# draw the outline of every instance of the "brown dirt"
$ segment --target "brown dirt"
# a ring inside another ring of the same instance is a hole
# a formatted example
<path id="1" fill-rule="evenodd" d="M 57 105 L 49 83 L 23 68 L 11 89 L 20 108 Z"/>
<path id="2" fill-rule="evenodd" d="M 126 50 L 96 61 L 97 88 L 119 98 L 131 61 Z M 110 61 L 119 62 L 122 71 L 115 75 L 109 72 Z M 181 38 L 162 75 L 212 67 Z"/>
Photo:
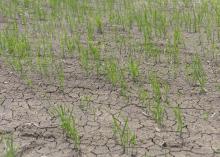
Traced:
<path id="1" fill-rule="evenodd" d="M 218 77 L 213 77 L 212 65 L 206 64 L 205 67 L 209 77 L 207 85 L 207 94 L 198 94 L 196 87 L 191 87 L 180 77 L 174 81 L 170 82 L 171 87 L 170 100 L 170 104 L 180 104 L 183 111 L 186 127 L 181 138 L 175 131 L 175 120 L 167 115 L 172 115 L 172 110 L 168 109 L 164 128 L 158 128 L 154 121 L 145 114 L 140 106 L 135 93 L 131 93 L 130 99 L 127 103 L 116 89 L 112 88 L 110 84 L 103 80 L 91 75 L 87 76 L 81 71 L 77 61 L 67 61 L 70 65 L 65 67 L 65 73 L 67 77 L 65 83 L 65 89 L 62 94 L 55 85 L 43 83 L 39 84 L 35 83 L 33 88 L 26 86 L 20 78 L 9 69 L 0 61 L 0 94 L 1 98 L 0 113 L 1 117 L 0 126 L 0 135 L 12 133 L 14 138 L 14 142 L 18 149 L 18 156 L 27 157 L 68 157 L 80 155 L 74 149 L 73 145 L 64 134 L 62 130 L 59 128 L 57 119 L 50 114 L 51 108 L 58 104 L 65 104 L 73 109 L 79 128 L 82 142 L 81 146 L 82 156 L 88 157 L 131 156 L 131 154 L 123 155 L 122 148 L 116 143 L 112 133 L 112 119 L 110 115 L 120 113 L 129 117 L 130 127 L 136 132 L 138 139 L 138 146 L 132 150 L 137 153 L 136 156 L 144 156 L 145 154 L 151 156 L 172 156 L 177 157 L 186 156 L 201 157 L 199 156 L 216 157 L 220 155 L 216 152 L 220 147 L 220 97 L 219 92 L 215 87 Z M 80 98 L 84 95 L 89 95 L 92 99 L 88 110 L 84 111 L 80 109 Z M 204 120 L 204 112 L 208 112 L 208 120 Z M 0 144 L 0 151 L 3 151 L 4 145 Z M 177 91 L 181 91 L 181 96 L 176 95 Z"/>

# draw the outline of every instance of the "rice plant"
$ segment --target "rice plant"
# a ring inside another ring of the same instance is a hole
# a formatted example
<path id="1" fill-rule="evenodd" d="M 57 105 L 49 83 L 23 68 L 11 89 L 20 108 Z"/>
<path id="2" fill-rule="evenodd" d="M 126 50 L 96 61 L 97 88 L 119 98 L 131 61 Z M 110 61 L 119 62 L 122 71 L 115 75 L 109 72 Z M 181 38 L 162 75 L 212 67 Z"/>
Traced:
<path id="1" fill-rule="evenodd" d="M 87 111 L 89 109 L 90 105 L 90 104 L 92 100 L 91 96 L 85 95 L 81 97 L 80 98 L 80 106 L 79 106 L 82 111 Z"/>
<path id="2" fill-rule="evenodd" d="M 65 107 L 61 105 L 55 108 L 55 114 L 58 116 L 60 123 L 61 128 L 64 130 L 67 135 L 74 143 L 75 148 L 78 150 L 80 150 L 80 136 L 78 131 L 77 128 L 75 120 L 75 117 L 72 116 L 72 114 L 69 109 L 65 108 Z"/>
<path id="3" fill-rule="evenodd" d="M 200 87 L 200 91 L 201 93 L 205 93 L 206 91 L 205 87 L 206 79 L 206 74 L 204 69 L 200 58 L 198 54 L 197 54 L 193 56 L 192 63 L 186 67 L 186 73 L 188 73 L 189 77 L 194 83 L 198 83 L 199 87 Z"/>
<path id="4" fill-rule="evenodd" d="M 153 117 L 158 125 L 161 126 L 162 126 L 164 118 L 165 110 L 164 106 L 160 103 L 155 102 L 151 109 L 151 111 L 153 115 Z"/>
<path id="5" fill-rule="evenodd" d="M 142 104 L 145 109 L 146 107 L 146 111 L 147 109 L 150 110 L 149 106 L 150 107 L 149 101 L 148 98 L 149 100 L 149 95 L 147 91 L 145 89 L 141 88 L 139 90 L 139 97 L 140 101 Z"/>
<path id="6" fill-rule="evenodd" d="M 95 21 L 96 19 L 97 32 L 101 34 L 103 33 L 103 23 L 102 18 L 98 15 L 97 14 Z"/>
<path id="7" fill-rule="evenodd" d="M 79 54 L 80 52 L 79 56 L 80 54 L 80 62 L 81 66 L 86 72 L 88 75 L 89 69 L 89 54 L 87 48 L 81 47 L 80 50 Z"/>
<path id="8" fill-rule="evenodd" d="M 101 53 L 99 49 L 98 47 L 97 49 L 96 45 L 95 47 L 92 41 L 89 42 L 89 47 L 94 61 L 95 63 L 95 67 L 97 75 L 98 74 L 100 74 L 101 60 Z"/>
<path id="9" fill-rule="evenodd" d="M 203 112 L 202 116 L 205 121 L 208 121 L 209 117 L 209 112 L 205 111 L 206 112 Z"/>
<path id="10" fill-rule="evenodd" d="M 62 53 L 62 56 L 63 58 L 66 57 L 66 50 L 68 53 L 68 55 L 74 54 L 73 53 L 76 48 L 75 38 L 72 36 L 68 36 L 67 33 L 64 33 L 64 36 L 60 38 L 60 45 Z"/>
<path id="11" fill-rule="evenodd" d="M 4 157 L 16 157 L 16 149 L 14 145 L 13 138 L 10 136 L 4 138 L 5 142 L 5 154 L 4 155 L 2 154 Z"/>
<path id="12" fill-rule="evenodd" d="M 153 57 L 156 62 L 159 61 L 160 61 L 161 50 L 160 49 L 157 45 L 151 42 L 147 42 L 149 43 L 145 43 L 144 47 L 145 45 L 145 52 L 149 57 Z"/>
<path id="13" fill-rule="evenodd" d="M 132 132 L 128 125 L 128 118 L 126 118 L 124 122 L 122 123 L 124 124 L 120 124 L 119 120 L 114 116 L 112 116 L 113 122 L 113 132 L 115 137 L 119 139 L 118 140 L 119 144 L 123 147 L 123 153 L 125 153 L 130 148 L 134 148 L 137 143 L 137 141 L 135 133 Z"/>
<path id="14" fill-rule="evenodd" d="M 165 110 L 162 100 L 162 95 L 160 82 L 156 74 L 155 73 L 151 73 L 149 77 L 150 82 L 153 94 L 154 103 L 152 107 L 151 106 L 151 111 L 153 115 L 153 117 L 159 126 L 161 126 L 162 125 L 164 116 Z"/>
<path id="15" fill-rule="evenodd" d="M 155 102 L 160 103 L 161 103 L 162 94 L 161 93 L 161 86 L 157 76 L 155 73 L 150 73 L 149 79 L 153 93 L 154 98 Z"/>
<path id="16" fill-rule="evenodd" d="M 216 88 L 220 93 L 220 84 L 218 84 L 217 86 L 216 84 Z"/>
<path id="17" fill-rule="evenodd" d="M 177 40 L 173 42 L 175 42 L 175 45 L 170 42 L 172 41 L 168 40 L 167 41 L 166 46 L 164 52 L 165 50 L 165 54 L 167 54 L 168 58 L 168 62 L 172 64 L 179 65 L 180 59 L 179 60 L 180 50 L 178 45 L 179 39 L 174 39 Z"/>
<path id="18" fill-rule="evenodd" d="M 120 79 L 120 70 L 119 68 L 116 60 L 112 58 L 113 59 L 106 60 L 105 65 L 105 70 L 107 79 L 111 82 L 113 86 L 116 86 L 118 82 Z"/>
<path id="19" fill-rule="evenodd" d="M 169 103 L 168 100 L 168 96 L 170 89 L 170 85 L 166 82 L 162 82 L 162 97 L 164 101 L 164 102 Z"/>
<path id="20" fill-rule="evenodd" d="M 129 59 L 128 68 L 129 72 L 131 76 L 134 81 L 137 81 L 137 79 L 140 73 L 139 70 L 139 66 L 137 62 L 132 58 Z"/>
<path id="21" fill-rule="evenodd" d="M 174 44 L 176 48 L 177 47 L 181 44 L 182 44 L 183 40 L 182 38 L 182 34 L 180 30 L 180 28 L 175 28 L 173 35 L 173 46 Z"/>
<path id="22" fill-rule="evenodd" d="M 89 41 L 93 41 L 94 39 L 94 26 L 93 19 L 89 19 L 87 25 L 87 33 L 88 39 Z"/>
<path id="23" fill-rule="evenodd" d="M 180 107 L 179 106 L 174 108 L 173 107 L 173 111 L 175 115 L 175 117 L 177 124 L 177 131 L 180 133 L 182 133 L 182 129 L 184 128 L 184 125 L 182 113 Z"/>
<path id="24" fill-rule="evenodd" d="M 125 96 L 123 97 L 127 98 L 128 87 L 125 77 L 125 70 L 124 69 L 120 69 L 119 78 L 120 92 L 121 96 Z"/>
<path id="25" fill-rule="evenodd" d="M 64 85 L 65 77 L 63 65 L 59 65 L 57 68 L 57 75 L 60 88 L 63 92 L 64 89 Z"/>
<path id="26" fill-rule="evenodd" d="M 42 74 L 47 77 L 51 76 L 50 75 L 50 68 L 53 62 L 52 56 L 50 55 L 42 57 L 41 58 L 41 66 Z"/>

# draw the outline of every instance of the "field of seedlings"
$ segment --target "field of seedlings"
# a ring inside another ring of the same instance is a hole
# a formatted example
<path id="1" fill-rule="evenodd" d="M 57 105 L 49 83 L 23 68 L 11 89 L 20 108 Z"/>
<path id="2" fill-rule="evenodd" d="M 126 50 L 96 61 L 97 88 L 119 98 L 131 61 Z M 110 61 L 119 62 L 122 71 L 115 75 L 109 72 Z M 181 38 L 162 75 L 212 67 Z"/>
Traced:
<path id="1" fill-rule="evenodd" d="M 220 157 L 220 0 L 0 0 L 0 157 Z"/>

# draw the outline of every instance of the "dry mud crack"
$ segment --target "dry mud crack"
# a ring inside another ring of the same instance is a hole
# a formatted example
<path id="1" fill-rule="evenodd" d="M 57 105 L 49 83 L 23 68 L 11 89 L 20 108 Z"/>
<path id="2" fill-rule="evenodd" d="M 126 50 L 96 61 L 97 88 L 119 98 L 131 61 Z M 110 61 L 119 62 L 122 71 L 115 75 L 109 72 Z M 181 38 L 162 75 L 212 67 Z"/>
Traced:
<path id="1" fill-rule="evenodd" d="M 159 129 L 153 120 L 147 116 L 134 100 L 126 104 L 116 91 L 106 85 L 102 85 L 102 81 L 98 82 L 95 79 L 87 78 L 68 82 L 69 87 L 62 94 L 57 90 L 55 86 L 50 85 L 42 90 L 34 90 L 23 84 L 19 78 L 5 66 L 1 62 L 0 71 L 0 94 L 1 98 L 0 113 L 1 117 L 0 126 L 0 135 L 12 134 L 14 139 L 15 145 L 18 149 L 18 156 L 27 157 L 66 157 L 79 156 L 79 154 L 60 128 L 57 119 L 50 114 L 49 110 L 57 104 L 64 103 L 74 108 L 74 112 L 77 119 L 78 127 L 80 131 L 81 139 L 81 156 L 96 157 L 105 157 L 110 156 L 114 157 L 121 156 L 131 156 L 131 154 L 124 155 L 122 149 L 114 138 L 112 131 L 112 119 L 111 115 L 121 113 L 128 116 L 131 128 L 137 133 L 137 147 L 132 150 L 136 156 L 142 156 L 146 155 L 153 156 L 171 156 L 175 157 L 186 156 L 193 156 L 198 157 L 203 156 L 212 157 L 219 156 L 218 152 L 220 144 L 220 118 L 219 107 L 220 96 L 209 93 L 205 96 L 191 95 L 190 97 L 186 96 L 181 99 L 172 98 L 173 101 L 178 101 L 182 104 L 186 123 L 186 128 L 181 137 L 174 131 L 175 120 L 167 118 L 165 128 Z M 92 97 L 91 106 L 97 110 L 94 112 L 80 109 L 80 97 L 82 93 L 88 94 Z M 207 121 L 204 121 L 202 114 L 204 110 L 208 110 L 212 113 Z M 4 148 L 4 144 L 0 144 L 0 151 L 3 152 Z"/>

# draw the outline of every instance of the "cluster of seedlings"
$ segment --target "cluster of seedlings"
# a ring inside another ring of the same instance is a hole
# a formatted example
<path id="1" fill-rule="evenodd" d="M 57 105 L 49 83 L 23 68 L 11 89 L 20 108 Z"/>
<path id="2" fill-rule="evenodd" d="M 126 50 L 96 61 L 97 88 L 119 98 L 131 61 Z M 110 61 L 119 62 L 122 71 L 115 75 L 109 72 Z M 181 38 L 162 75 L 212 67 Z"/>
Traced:
<path id="1" fill-rule="evenodd" d="M 59 119 L 61 128 L 64 130 L 67 135 L 74 143 L 75 148 L 78 150 L 80 150 L 80 136 L 76 127 L 76 123 L 75 118 L 72 114 L 71 111 L 64 106 L 57 106 L 59 107 L 55 108 L 55 114 Z"/>
<path id="2" fill-rule="evenodd" d="M 5 157 L 16 157 L 16 149 L 14 145 L 12 136 L 10 135 L 9 135 L 2 137 L 0 140 L 2 142 L 5 144 L 5 152 L 1 152 L 4 153 L 0 155 L 3 155 Z"/>
<path id="3" fill-rule="evenodd" d="M 136 135 L 132 131 L 129 127 L 128 122 L 128 118 L 124 118 L 126 119 L 124 121 L 122 125 L 119 120 L 113 115 L 112 117 L 113 121 L 113 133 L 116 138 L 118 142 L 123 148 L 123 153 L 127 153 L 127 154 L 131 153 L 133 156 L 135 153 L 135 147 L 137 143 Z M 129 153 L 129 149 L 133 149 L 130 151 Z"/>
<path id="4" fill-rule="evenodd" d="M 161 128 L 164 124 L 166 109 L 172 107 L 177 125 L 177 132 L 182 132 L 184 127 L 184 118 L 181 110 L 181 106 L 177 105 L 173 108 L 169 102 L 169 91 L 170 87 L 168 82 L 161 79 L 159 74 L 154 67 L 145 74 L 143 68 L 148 66 L 148 62 L 154 65 L 165 63 L 169 69 L 169 79 L 174 80 L 179 77 L 182 71 L 181 66 L 185 67 L 184 72 L 186 81 L 194 88 L 196 84 L 200 89 L 199 95 L 207 93 L 206 86 L 207 78 L 203 63 L 202 57 L 205 56 L 214 62 L 218 61 L 219 54 L 220 28 L 220 1 L 216 0 L 201 0 L 197 3 L 192 0 L 142 0 L 138 1 L 130 0 L 106 0 L 102 1 L 96 0 L 48 0 L 44 1 L 24 0 L 0 0 L 0 14 L 8 21 L 0 25 L 0 57 L 32 88 L 34 81 L 34 76 L 37 75 L 42 78 L 42 81 L 56 82 L 59 87 L 60 91 L 64 91 L 66 86 L 65 59 L 77 58 L 82 69 L 84 70 L 87 77 L 94 74 L 111 84 L 113 88 L 119 88 L 121 96 L 129 99 L 130 88 L 127 84 L 131 84 L 139 89 L 138 98 L 143 107 L 143 111 L 150 115 Z M 65 106 L 56 107 L 56 114 L 60 121 L 60 126 L 66 133 L 69 138 L 73 140 L 76 149 L 80 151 L 80 137 L 75 120 L 70 111 L 65 108 Z M 125 154 L 128 147 L 135 148 L 137 141 L 136 134 L 132 132 L 128 125 L 128 119 L 127 117 L 121 125 L 117 118 L 113 115 L 113 131 L 123 149 Z M 183 33 L 197 33 L 200 46 L 203 50 L 195 48 L 195 52 L 188 52 L 186 39 L 184 37 Z M 6 156 L 11 157 L 15 154 L 11 139 L 6 142 Z M 91 99 L 87 97 L 82 98 L 80 107 L 84 110 L 92 110 L 89 106 Z M 151 84 L 148 89 L 143 86 L 147 83 Z M 187 53 L 194 53 L 189 60 Z"/>

